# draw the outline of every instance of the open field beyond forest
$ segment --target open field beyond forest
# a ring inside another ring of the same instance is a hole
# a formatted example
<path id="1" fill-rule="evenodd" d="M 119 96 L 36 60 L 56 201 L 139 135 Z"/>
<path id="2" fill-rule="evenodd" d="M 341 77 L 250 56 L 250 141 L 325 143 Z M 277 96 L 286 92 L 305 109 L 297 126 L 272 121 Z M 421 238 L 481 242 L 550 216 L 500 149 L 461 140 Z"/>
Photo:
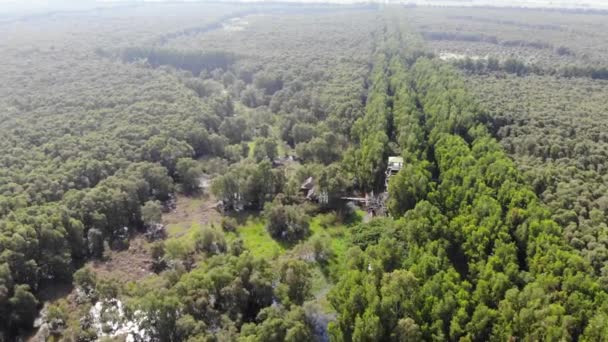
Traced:
<path id="1" fill-rule="evenodd" d="M 605 12 L 492 8 L 452 8 L 392 5 L 173 3 L 105 4 L 93 10 L 82 5 L 77 12 L 59 10 L 28 16 L 3 15 L 0 20 L 0 55 L 4 62 L 0 80 L 0 315 L 0 342 L 22 339 L 44 341 L 604 341 L 608 333 L 608 73 L 608 17 Z"/>

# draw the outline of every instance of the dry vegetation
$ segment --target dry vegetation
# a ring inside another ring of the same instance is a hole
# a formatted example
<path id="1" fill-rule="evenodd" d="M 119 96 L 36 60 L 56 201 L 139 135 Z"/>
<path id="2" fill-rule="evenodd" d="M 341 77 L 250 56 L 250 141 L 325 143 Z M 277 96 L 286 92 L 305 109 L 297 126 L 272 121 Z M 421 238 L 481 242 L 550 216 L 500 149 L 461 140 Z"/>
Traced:
<path id="1" fill-rule="evenodd" d="M 191 227 L 195 225 L 200 227 L 205 226 L 218 225 L 221 220 L 221 215 L 216 207 L 217 201 L 211 194 L 202 194 L 190 196 L 180 194 L 176 196 L 176 209 L 162 215 L 162 222 L 167 228 L 168 237 L 177 237 L 183 235 Z"/>

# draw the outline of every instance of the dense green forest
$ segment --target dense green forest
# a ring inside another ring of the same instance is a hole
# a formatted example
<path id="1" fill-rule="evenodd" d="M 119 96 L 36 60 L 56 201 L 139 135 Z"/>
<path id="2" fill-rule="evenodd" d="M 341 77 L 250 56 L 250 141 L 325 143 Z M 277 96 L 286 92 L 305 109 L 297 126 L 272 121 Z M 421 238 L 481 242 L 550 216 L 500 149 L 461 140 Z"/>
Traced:
<path id="1" fill-rule="evenodd" d="M 605 280 L 606 246 L 604 240 L 607 225 L 606 186 L 606 170 L 604 164 L 607 156 L 605 132 L 606 112 L 605 96 L 607 84 L 601 73 L 595 76 L 582 70 L 606 70 L 604 36 L 594 30 L 605 24 L 605 15 L 594 14 L 576 15 L 530 11 L 499 12 L 481 9 L 463 15 L 441 11 L 426 11 L 428 21 L 418 23 L 420 31 L 427 31 L 427 23 L 441 21 L 447 37 L 460 37 L 464 35 L 489 35 L 500 41 L 516 40 L 540 43 L 535 52 L 526 51 L 522 44 L 489 47 L 485 44 L 471 41 L 465 47 L 473 56 L 462 50 L 465 46 L 453 40 L 438 41 L 428 37 L 435 53 L 445 56 L 463 70 L 467 86 L 474 94 L 485 113 L 492 118 L 491 129 L 506 151 L 516 162 L 526 181 L 551 211 L 551 216 L 563 229 L 563 237 L 592 264 L 596 275 Z M 483 19 L 490 13 L 494 14 L 496 19 Z"/>
<path id="2" fill-rule="evenodd" d="M 604 15 L 512 10 L 418 8 L 395 6 L 168 4 L 100 8 L 75 15 L 61 12 L 0 23 L 2 55 L 7 63 L 0 85 L 0 315 L 0 342 L 29 336 L 48 341 L 450 341 L 602 341 L 608 334 L 607 199 L 606 97 Z M 386 212 L 368 210 L 355 199 L 372 198 L 385 204 Z M 390 156 L 403 157 L 403 168 L 386 180 Z M 571 37 L 590 36 L 588 45 Z M 539 32 L 534 41 L 523 33 Z"/>

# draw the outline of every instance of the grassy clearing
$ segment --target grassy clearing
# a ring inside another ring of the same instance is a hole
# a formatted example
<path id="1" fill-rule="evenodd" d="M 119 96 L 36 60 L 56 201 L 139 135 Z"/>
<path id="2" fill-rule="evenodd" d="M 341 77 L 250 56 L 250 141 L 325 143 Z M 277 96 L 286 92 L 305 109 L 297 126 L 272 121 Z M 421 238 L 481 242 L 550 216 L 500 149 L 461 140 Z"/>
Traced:
<path id="1" fill-rule="evenodd" d="M 175 237 L 180 236 L 186 233 L 190 228 L 191 227 L 187 226 L 185 222 L 181 223 L 179 223 L 171 224 L 167 225 L 167 233 L 168 237 Z"/>
<path id="2" fill-rule="evenodd" d="M 329 248 L 331 251 L 332 256 L 327 265 L 316 263 L 311 270 L 312 284 L 312 293 L 314 297 L 313 302 L 326 313 L 334 313 L 334 310 L 328 300 L 327 295 L 344 270 L 344 266 L 346 263 L 347 251 L 350 246 L 349 242 L 350 236 L 349 226 L 361 221 L 365 213 L 359 210 L 350 223 L 346 223 L 337 222 L 330 216 L 321 214 L 314 217 L 310 222 L 311 235 L 308 239 L 313 239 L 320 238 L 325 241 L 329 241 Z"/>
<path id="3" fill-rule="evenodd" d="M 361 222 L 365 212 L 358 210 L 350 223 L 330 222 L 333 220 L 329 220 L 330 224 L 324 215 L 318 215 L 311 220 L 311 238 L 318 236 L 324 240 L 330 242 L 329 246 L 332 253 L 332 257 L 328 265 L 327 264 L 324 272 L 334 280 L 338 279 L 344 268 L 346 255 L 346 253 L 351 246 L 349 242 L 350 236 L 349 226 Z"/>
<path id="4" fill-rule="evenodd" d="M 349 226 L 362 220 L 364 212 L 357 212 L 354 219 L 349 223 L 345 224 L 338 221 L 329 214 L 321 214 L 313 217 L 310 222 L 310 234 L 308 238 L 295 245 L 283 244 L 274 240 L 266 230 L 266 222 L 264 218 L 250 213 L 244 213 L 235 219 L 241 223 L 234 233 L 227 233 L 226 237 L 228 241 L 241 238 L 246 248 L 255 256 L 266 259 L 279 261 L 283 258 L 301 258 L 308 261 L 313 251 L 313 246 L 310 242 L 315 239 L 320 239 L 327 242 L 332 255 L 328 263 L 322 264 L 315 262 L 310 262 L 311 267 L 312 293 L 314 298 L 310 300 L 315 303 L 326 313 L 332 313 L 333 309 L 327 299 L 327 295 L 334 284 L 343 272 L 349 246 Z"/>
<path id="5" fill-rule="evenodd" d="M 268 257 L 273 259 L 282 255 L 289 251 L 293 250 L 295 246 L 284 244 L 274 240 L 266 230 L 265 223 L 265 219 L 260 217 L 248 217 L 242 225 L 237 228 L 236 235 L 230 233 L 229 239 L 236 238 L 237 234 L 243 240 L 245 247 L 251 251 L 254 255 L 261 257 Z M 318 237 L 326 241 L 330 241 L 330 248 L 334 256 L 330 264 L 340 265 L 348 249 L 348 236 L 349 232 L 347 226 L 339 223 L 335 223 L 330 225 L 325 224 L 323 215 L 317 215 L 310 220 L 310 234 L 308 238 L 300 243 L 297 247 L 302 247 L 306 242 Z"/>
<path id="6" fill-rule="evenodd" d="M 214 197 L 207 195 L 188 196 L 178 195 L 176 199 L 176 209 L 172 212 L 163 214 L 162 219 L 163 224 L 167 227 L 167 234 L 169 238 L 182 236 L 189 232 L 191 228 L 199 228 L 203 226 L 215 224 L 219 223 L 221 219 L 221 215 L 211 207 L 215 201 Z"/>
<path id="7" fill-rule="evenodd" d="M 237 232 L 243 241 L 246 248 L 250 250 L 255 256 L 274 259 L 285 253 L 286 247 L 273 239 L 266 230 L 264 220 L 261 218 L 249 218 L 244 225 L 237 228 Z"/>
<path id="8" fill-rule="evenodd" d="M 324 273 L 320 265 L 316 264 L 311 269 L 311 273 L 312 285 L 311 292 L 314 297 L 312 301 L 318 304 L 318 305 L 324 312 L 329 313 L 334 311 L 331 305 L 327 299 L 327 295 L 332 288 L 333 284 Z"/>

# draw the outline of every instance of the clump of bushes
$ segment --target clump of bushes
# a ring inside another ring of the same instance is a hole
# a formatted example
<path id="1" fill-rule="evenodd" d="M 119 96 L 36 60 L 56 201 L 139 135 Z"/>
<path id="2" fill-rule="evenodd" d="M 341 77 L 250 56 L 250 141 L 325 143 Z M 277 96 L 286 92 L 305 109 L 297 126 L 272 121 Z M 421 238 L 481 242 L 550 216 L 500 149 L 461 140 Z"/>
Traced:
<path id="1" fill-rule="evenodd" d="M 264 210 L 264 214 L 267 220 L 266 228 L 269 233 L 274 239 L 291 243 L 298 241 L 306 237 L 309 233 L 309 227 L 310 217 L 305 212 L 303 208 L 297 205 L 285 205 L 276 200 L 271 203 L 266 203 Z"/>
<path id="2" fill-rule="evenodd" d="M 238 226 L 238 222 L 234 218 L 230 217 L 223 217 L 221 221 L 221 226 L 224 232 L 235 232 Z"/>

